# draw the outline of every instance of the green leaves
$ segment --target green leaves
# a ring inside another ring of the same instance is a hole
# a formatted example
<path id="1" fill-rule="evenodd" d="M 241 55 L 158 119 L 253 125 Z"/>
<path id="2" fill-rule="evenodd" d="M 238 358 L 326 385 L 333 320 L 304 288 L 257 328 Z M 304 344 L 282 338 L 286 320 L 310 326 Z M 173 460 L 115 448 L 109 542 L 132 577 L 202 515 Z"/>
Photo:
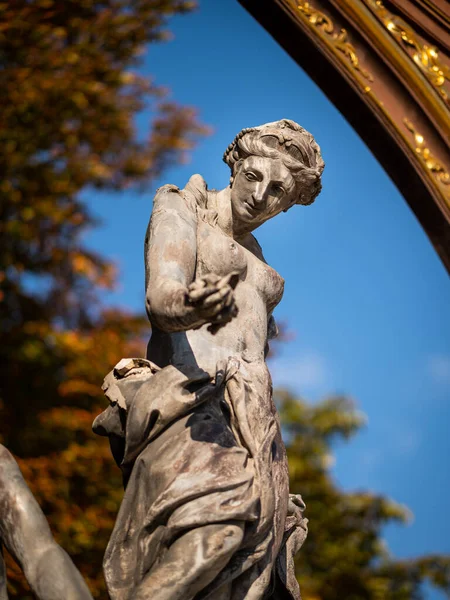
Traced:
<path id="1" fill-rule="evenodd" d="M 297 559 L 297 570 L 304 600 L 407 600 L 424 599 L 422 584 L 426 580 L 450 594 L 450 556 L 427 556 L 406 561 L 398 560 L 391 556 L 382 539 L 383 527 L 392 522 L 406 523 L 412 516 L 407 508 L 392 501 L 388 498 L 369 492 L 345 492 L 339 489 L 329 472 L 333 462 L 333 444 L 336 440 L 349 439 L 365 422 L 365 417 L 357 411 L 353 402 L 343 397 L 332 397 L 312 405 L 284 391 L 277 391 L 276 396 L 286 442 L 289 464 L 291 492 L 302 494 L 307 506 L 306 515 L 309 520 L 309 535 Z"/>

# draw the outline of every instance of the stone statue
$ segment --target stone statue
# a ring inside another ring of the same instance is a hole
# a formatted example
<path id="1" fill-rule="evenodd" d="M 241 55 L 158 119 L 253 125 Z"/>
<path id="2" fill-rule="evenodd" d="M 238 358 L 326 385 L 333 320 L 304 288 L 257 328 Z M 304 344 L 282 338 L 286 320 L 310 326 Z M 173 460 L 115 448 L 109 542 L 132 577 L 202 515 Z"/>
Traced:
<path id="1" fill-rule="evenodd" d="M 320 191 L 323 163 L 318 146 L 311 135 L 291 120 L 282 120 L 241 131 L 225 152 L 224 160 L 231 170 L 230 186 L 221 191 L 209 190 L 201 175 L 193 175 L 183 190 L 168 184 L 157 191 L 145 242 L 146 306 L 153 330 L 146 359 L 123 359 L 105 379 L 104 390 L 111 404 L 94 422 L 94 432 L 109 436 L 112 452 L 124 475 L 125 495 L 105 556 L 104 571 L 111 600 L 226 600 L 299 599 L 292 559 L 307 534 L 301 497 L 289 495 L 287 463 L 278 417 L 273 403 L 271 378 L 265 362 L 269 340 L 277 334 L 272 312 L 283 295 L 284 279 L 267 264 L 252 231 L 269 219 L 297 204 L 311 204 Z"/>
<path id="2" fill-rule="evenodd" d="M 54 541 L 48 524 L 39 506 L 25 482 L 17 464 L 12 455 L 4 446 L 0 445 L 0 600 L 8 600 L 5 567 L 1 551 L 2 544 L 6 547 L 10 553 L 21 567 L 33 592 L 39 600 L 92 600 L 92 597 L 80 574 L 65 551 Z"/>

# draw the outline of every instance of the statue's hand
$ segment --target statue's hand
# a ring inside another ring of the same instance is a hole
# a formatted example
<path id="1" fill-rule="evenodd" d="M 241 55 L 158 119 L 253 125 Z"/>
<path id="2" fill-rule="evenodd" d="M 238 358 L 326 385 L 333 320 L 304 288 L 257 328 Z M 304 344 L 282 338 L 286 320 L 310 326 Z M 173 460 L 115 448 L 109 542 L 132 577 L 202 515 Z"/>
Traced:
<path id="1" fill-rule="evenodd" d="M 233 291 L 239 280 L 239 276 L 236 272 L 233 272 L 222 278 L 214 274 L 209 274 L 194 281 L 188 288 L 188 304 L 193 307 L 199 319 L 212 324 L 211 332 L 215 333 L 218 328 L 230 321 L 237 315 L 238 309 L 236 305 Z"/>

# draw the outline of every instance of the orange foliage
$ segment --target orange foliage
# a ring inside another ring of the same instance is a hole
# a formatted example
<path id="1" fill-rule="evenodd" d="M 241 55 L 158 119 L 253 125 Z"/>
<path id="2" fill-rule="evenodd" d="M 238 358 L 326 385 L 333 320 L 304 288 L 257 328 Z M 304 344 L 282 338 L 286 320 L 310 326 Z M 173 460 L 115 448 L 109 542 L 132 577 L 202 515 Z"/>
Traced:
<path id="1" fill-rule="evenodd" d="M 0 439 L 18 458 L 25 476 L 47 516 L 57 541 L 71 554 L 97 597 L 105 596 L 100 562 L 122 497 L 121 475 L 110 455 L 108 442 L 93 436 L 90 424 L 105 404 L 100 388 L 104 376 L 122 356 L 143 355 L 149 331 L 146 319 L 119 311 L 104 311 L 98 292 L 114 286 L 117 271 L 112 263 L 83 245 L 85 231 L 96 224 L 80 194 L 87 186 L 115 191 L 133 185 L 150 184 L 168 166 L 181 161 L 200 135 L 206 132 L 191 109 L 167 101 L 167 92 L 136 71 L 147 44 L 165 40 L 167 17 L 193 8 L 187 0 L 161 0 L 156 3 L 137 0 L 15 0 L 10 2 L 0 1 L 0 68 L 2 74 L 0 124 L 0 326 L 2 330 L 0 392 Z M 9 575 L 11 596 L 20 600 L 31 597 L 17 567 L 10 564 Z M 150 108 L 155 120 L 149 124 L 147 140 L 137 136 L 134 117 L 144 108 Z"/>
<path id="2" fill-rule="evenodd" d="M 148 335 L 148 326 L 145 319 L 125 315 L 116 311 L 105 312 L 95 328 L 83 331 L 46 329 L 43 323 L 27 323 L 27 331 L 41 336 L 44 347 L 35 353 L 34 361 L 50 348 L 61 361 L 60 377 L 46 382 L 53 385 L 53 395 L 33 416 L 33 420 L 19 433 L 28 455 L 24 458 L 18 458 L 19 465 L 30 487 L 46 515 L 56 539 L 69 553 L 86 579 L 95 597 L 106 597 L 101 567 L 102 557 L 113 526 L 122 497 L 122 483 L 120 471 L 112 459 L 108 441 L 93 434 L 91 428 L 93 420 L 107 404 L 100 387 L 104 376 L 122 356 L 145 354 L 144 335 Z M 19 570 L 8 557 L 10 590 L 15 598 L 27 598 L 27 587 Z M 53 375 L 46 372 L 46 379 Z M 33 404 L 33 396 L 28 399 Z"/>

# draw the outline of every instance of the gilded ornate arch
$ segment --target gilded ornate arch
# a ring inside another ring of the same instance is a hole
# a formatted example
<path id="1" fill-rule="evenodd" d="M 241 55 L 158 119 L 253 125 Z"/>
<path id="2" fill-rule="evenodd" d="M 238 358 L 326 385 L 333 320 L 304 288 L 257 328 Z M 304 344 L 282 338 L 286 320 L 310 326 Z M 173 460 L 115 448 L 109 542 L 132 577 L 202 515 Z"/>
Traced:
<path id="1" fill-rule="evenodd" d="M 320 87 L 351 124 L 368 146 L 402 193 L 428 235 L 446 267 L 450 269 L 450 3 L 443 0 L 238 0 L 288 52 Z"/>

